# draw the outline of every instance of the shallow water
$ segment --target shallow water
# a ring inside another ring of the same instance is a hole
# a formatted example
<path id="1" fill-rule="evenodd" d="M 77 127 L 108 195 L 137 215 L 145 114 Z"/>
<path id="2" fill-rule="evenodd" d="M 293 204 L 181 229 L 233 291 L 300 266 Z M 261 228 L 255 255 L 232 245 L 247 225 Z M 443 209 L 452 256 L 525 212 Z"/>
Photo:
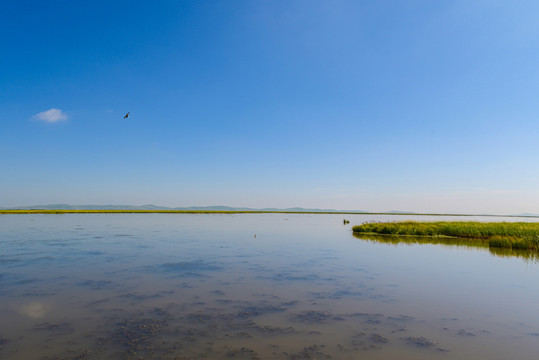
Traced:
<path id="1" fill-rule="evenodd" d="M 374 239 L 358 239 L 351 234 L 351 227 L 364 221 L 410 219 L 414 216 L 270 214 L 209 215 L 204 214 L 69 214 L 65 215 L 0 215 L 0 358 L 5 359 L 275 359 L 508 359 L 535 359 L 539 350 L 539 264 L 535 257 L 519 253 L 492 252 L 488 249 L 444 244 L 397 243 Z M 534 221 L 538 219 L 463 217 L 463 220 L 496 221 Z M 420 220 L 458 220 L 458 217 L 419 217 Z M 344 216 L 352 222 L 343 226 Z"/>

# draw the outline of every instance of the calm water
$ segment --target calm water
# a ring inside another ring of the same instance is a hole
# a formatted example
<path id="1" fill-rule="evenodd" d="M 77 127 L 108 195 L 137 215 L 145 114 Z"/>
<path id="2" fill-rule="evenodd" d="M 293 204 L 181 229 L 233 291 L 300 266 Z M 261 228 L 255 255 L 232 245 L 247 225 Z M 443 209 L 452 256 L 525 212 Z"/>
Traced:
<path id="1" fill-rule="evenodd" d="M 435 359 L 536 359 L 539 353 L 539 262 L 532 256 L 490 253 L 489 249 L 447 245 L 395 244 L 355 238 L 350 228 L 365 221 L 410 219 L 406 216 L 248 214 L 238 215 L 117 214 L 66 215 L 0 215 L 0 359 Z M 529 219 L 467 218 L 463 220 L 498 221 L 533 221 Z M 350 225 L 342 225 L 343 216 L 351 220 Z"/>

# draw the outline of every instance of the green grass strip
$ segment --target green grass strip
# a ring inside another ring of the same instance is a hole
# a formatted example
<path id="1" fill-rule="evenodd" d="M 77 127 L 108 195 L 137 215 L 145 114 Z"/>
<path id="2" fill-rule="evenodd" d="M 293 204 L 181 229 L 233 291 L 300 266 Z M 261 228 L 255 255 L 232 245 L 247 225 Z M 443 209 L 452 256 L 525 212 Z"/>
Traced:
<path id="1" fill-rule="evenodd" d="M 297 211 L 275 210 L 129 210 L 119 209 L 115 210 L 105 209 L 0 209 L 0 215 L 5 214 L 92 214 L 130 213 L 188 214 L 332 214 L 336 215 L 340 214 L 349 215 L 395 215 L 391 213 L 370 213 L 351 211 Z M 423 215 L 456 216 L 453 214 L 413 214 L 418 216 Z M 413 215 L 411 214 L 398 214 L 401 215 Z M 462 216 L 473 216 L 471 215 L 459 215 Z M 492 216 L 499 216 L 497 215 L 489 215 Z"/>
<path id="2" fill-rule="evenodd" d="M 323 213 L 330 214 L 330 212 L 310 212 L 276 211 L 264 211 L 220 210 L 120 210 L 103 210 L 65 209 L 20 209 L 22 210 L 15 209 L 13 210 L 0 210 L 0 215 L 3 214 L 120 214 L 127 213 L 154 214 L 152 213 L 161 214 L 245 214 L 251 213 L 255 214 L 260 213 L 293 213 L 302 214 Z M 337 213 L 331 212 L 331 214 L 339 214 L 337 211 Z"/>
<path id="3" fill-rule="evenodd" d="M 539 223 L 517 222 L 428 222 L 404 221 L 402 222 L 391 222 L 367 223 L 353 227 L 353 233 L 358 234 L 364 233 L 371 234 L 402 236 L 441 237 L 450 237 L 466 239 L 470 245 L 478 245 L 488 243 L 488 247 L 534 250 L 539 250 Z"/>

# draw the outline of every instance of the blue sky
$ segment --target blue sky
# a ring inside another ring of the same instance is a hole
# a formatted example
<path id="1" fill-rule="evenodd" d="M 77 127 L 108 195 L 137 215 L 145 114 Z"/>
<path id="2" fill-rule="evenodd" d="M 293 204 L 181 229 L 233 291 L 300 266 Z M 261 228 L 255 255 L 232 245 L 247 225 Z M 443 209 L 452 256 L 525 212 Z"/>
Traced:
<path id="1" fill-rule="evenodd" d="M 495 213 L 539 213 L 539 55 L 539 3 L 530 1 L 69 1 L 13 1 L 3 5 L 0 24 L 0 207 L 54 203 L 87 204 L 154 204 L 168 206 L 218 205 L 283 208 L 295 206 L 376 211 L 401 210 L 428 212 Z M 128 110 L 132 118 L 122 119 Z"/>

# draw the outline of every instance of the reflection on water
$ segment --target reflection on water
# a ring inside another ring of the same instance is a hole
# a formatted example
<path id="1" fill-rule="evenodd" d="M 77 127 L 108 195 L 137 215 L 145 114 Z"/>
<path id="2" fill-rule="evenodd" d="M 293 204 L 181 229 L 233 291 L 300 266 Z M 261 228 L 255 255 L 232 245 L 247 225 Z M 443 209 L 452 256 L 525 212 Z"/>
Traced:
<path id="1" fill-rule="evenodd" d="M 341 215 L 261 214 L 226 215 L 166 214 L 75 214 L 71 215 L 0 215 L 0 357 L 8 359 L 317 359 L 477 359 L 534 359 L 539 349 L 539 314 L 532 310 L 539 299 L 537 255 L 465 246 L 456 239 L 438 239 L 442 245 L 421 245 L 425 239 L 374 237 L 352 237 L 351 226 L 365 221 L 410 218 L 403 216 L 388 217 L 361 215 L 348 216 L 352 223 L 343 225 Z"/>
<path id="2" fill-rule="evenodd" d="M 489 252 L 494 255 L 502 257 L 517 257 L 522 259 L 526 261 L 537 263 L 539 262 L 539 253 L 535 251 L 522 250 L 505 248 L 500 248 L 492 247 L 494 248 L 489 248 Z"/>
<path id="3" fill-rule="evenodd" d="M 486 241 L 482 244 L 478 243 L 478 239 L 472 244 L 464 238 L 448 237 L 429 237 L 407 236 L 383 235 L 371 234 L 353 233 L 353 236 L 359 239 L 381 243 L 390 244 L 435 244 L 452 245 L 476 248 L 488 248 L 488 241 Z"/>
<path id="4" fill-rule="evenodd" d="M 355 238 L 382 244 L 403 245 L 433 244 L 465 247 L 481 249 L 487 249 L 492 255 L 503 257 L 516 257 L 528 262 L 539 263 L 539 254 L 537 251 L 506 248 L 489 247 L 488 240 L 484 240 L 481 244 L 478 239 L 473 239 L 473 244 L 464 238 L 448 237 L 429 237 L 407 236 L 385 235 L 374 234 L 352 233 Z"/>
<path id="5" fill-rule="evenodd" d="M 20 307 L 20 312 L 25 315 L 31 318 L 36 318 L 34 319 L 43 318 L 47 312 L 47 308 L 44 304 L 40 303 L 33 302 L 33 303 L 26 304 Z"/>

